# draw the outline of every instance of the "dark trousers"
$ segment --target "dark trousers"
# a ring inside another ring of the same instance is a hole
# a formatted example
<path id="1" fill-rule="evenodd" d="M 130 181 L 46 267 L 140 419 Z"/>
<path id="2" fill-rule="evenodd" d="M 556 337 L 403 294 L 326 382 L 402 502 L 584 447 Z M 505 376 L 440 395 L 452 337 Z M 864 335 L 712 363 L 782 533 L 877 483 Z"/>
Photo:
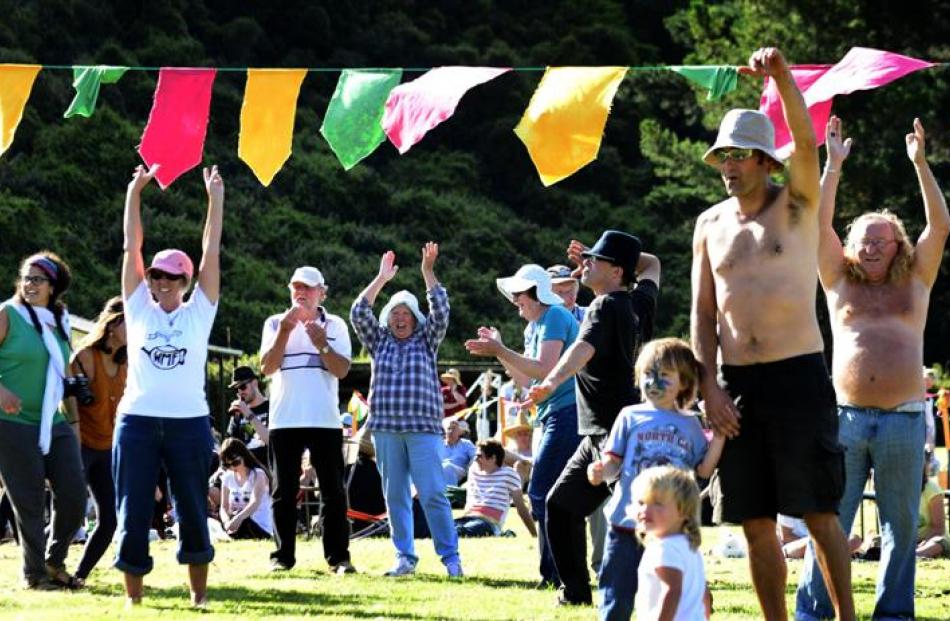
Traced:
<path id="1" fill-rule="evenodd" d="M 97 450 L 82 446 L 81 453 L 87 485 L 95 503 L 96 515 L 96 526 L 88 538 L 75 576 L 85 579 L 101 558 L 111 542 L 117 526 L 115 492 L 115 488 L 112 473 L 112 449 Z"/>
<path id="2" fill-rule="evenodd" d="M 237 531 L 230 534 L 231 538 L 236 540 L 241 539 L 262 540 L 271 538 L 271 535 L 249 517 L 243 520 Z"/>
<path id="3" fill-rule="evenodd" d="M 592 486 L 587 478 L 587 468 L 590 463 L 601 458 L 600 446 L 605 436 L 585 436 L 570 459 L 548 495 L 546 506 L 546 521 L 547 539 L 564 591 L 564 597 L 571 602 L 590 603 L 592 599 L 586 556 L 585 518 L 596 510 L 610 494 L 607 485 Z"/>
<path id="4" fill-rule="evenodd" d="M 311 464 L 315 469 L 322 501 L 321 516 L 323 523 L 323 534 L 322 539 L 325 559 L 331 566 L 350 560 L 349 549 L 349 526 L 346 515 L 347 510 L 343 479 L 342 430 L 325 428 L 288 428 L 271 430 L 269 436 L 269 455 L 274 484 L 272 502 L 274 533 L 277 547 L 270 557 L 289 567 L 295 565 L 296 530 L 297 518 L 296 507 L 302 456 L 305 449 L 309 449 Z"/>

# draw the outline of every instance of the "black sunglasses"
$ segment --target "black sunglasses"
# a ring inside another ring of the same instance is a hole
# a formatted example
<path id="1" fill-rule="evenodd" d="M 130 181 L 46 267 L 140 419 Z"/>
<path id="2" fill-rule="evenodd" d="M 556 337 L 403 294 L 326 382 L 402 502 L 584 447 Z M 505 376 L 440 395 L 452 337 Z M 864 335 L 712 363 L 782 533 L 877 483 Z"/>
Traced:
<path id="1" fill-rule="evenodd" d="M 229 461 L 223 461 L 223 465 L 228 468 L 232 468 L 243 463 L 243 459 L 240 457 L 236 457 Z"/>
<path id="2" fill-rule="evenodd" d="M 235 390 L 239 392 L 244 390 L 249 387 L 249 382 L 245 382 L 241 384 L 240 384 L 235 387 Z"/>
<path id="3" fill-rule="evenodd" d="M 184 274 L 171 274 L 161 270 L 155 269 L 150 270 L 148 275 L 150 279 L 155 280 L 160 280 L 162 279 L 172 281 L 183 281 L 185 278 Z"/>

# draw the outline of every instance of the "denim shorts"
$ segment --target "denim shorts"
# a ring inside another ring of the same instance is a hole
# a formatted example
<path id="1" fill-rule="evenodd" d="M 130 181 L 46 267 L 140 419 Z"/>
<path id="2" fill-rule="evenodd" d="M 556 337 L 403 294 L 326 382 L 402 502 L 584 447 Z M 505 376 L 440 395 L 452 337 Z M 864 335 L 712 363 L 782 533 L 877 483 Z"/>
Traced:
<path id="1" fill-rule="evenodd" d="M 208 564 L 214 557 L 207 524 L 207 484 L 213 448 L 209 417 L 205 416 L 181 419 L 162 418 L 127 414 L 118 417 L 113 444 L 113 473 L 116 491 L 116 505 L 118 526 L 115 567 L 128 574 L 141 575 L 149 573 L 154 565 L 149 553 L 149 534 L 160 467 L 164 464 L 168 477 L 170 494 L 179 524 L 177 560 L 183 564 Z"/>

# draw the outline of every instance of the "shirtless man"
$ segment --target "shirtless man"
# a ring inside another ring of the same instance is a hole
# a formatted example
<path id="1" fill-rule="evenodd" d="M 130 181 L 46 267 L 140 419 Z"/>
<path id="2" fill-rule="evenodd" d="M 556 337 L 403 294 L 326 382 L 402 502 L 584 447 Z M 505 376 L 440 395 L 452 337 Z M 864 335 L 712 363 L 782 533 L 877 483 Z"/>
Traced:
<path id="1" fill-rule="evenodd" d="M 915 246 L 910 241 L 899 218 L 886 211 L 865 213 L 853 221 L 844 246 L 832 226 L 837 187 L 844 160 L 849 154 L 851 140 L 842 141 L 840 120 L 832 116 L 825 131 L 828 156 L 821 186 L 819 261 L 819 276 L 826 295 L 834 342 L 833 379 L 838 398 L 839 438 L 846 451 L 846 487 L 840 506 L 840 521 L 846 532 L 851 529 L 870 469 L 874 468 L 874 484 L 882 529 L 892 536 L 884 537 L 873 619 L 914 619 L 915 548 L 925 432 L 924 407 L 924 382 L 920 371 L 923 359 L 923 338 L 930 292 L 936 278 L 950 226 L 946 202 L 925 158 L 925 130 L 917 118 L 906 138 L 907 155 L 915 167 L 924 202 L 926 225 Z M 797 619 L 827 618 L 833 615 L 827 595 L 808 554 L 797 594 Z"/>
<path id="2" fill-rule="evenodd" d="M 693 245 L 691 334 L 693 346 L 706 371 L 701 388 L 711 425 L 728 438 L 719 466 L 725 521 L 741 523 L 748 543 L 752 579 L 765 619 L 787 619 L 785 597 L 786 567 L 776 533 L 776 513 L 803 517 L 816 544 L 818 560 L 839 617 L 853 619 L 848 543 L 835 514 L 843 487 L 842 451 L 838 445 L 834 395 L 822 354 L 823 344 L 815 312 L 817 283 L 819 174 L 816 140 L 805 105 L 781 52 L 771 47 L 754 52 L 744 73 L 769 76 L 777 86 L 794 143 L 785 186 L 774 185 L 769 174 L 783 167 L 774 150 L 774 130 L 767 116 L 752 110 L 732 110 L 724 116 L 717 139 L 703 159 L 718 168 L 730 198 L 706 210 L 697 220 Z M 716 383 L 717 349 L 721 354 L 723 387 Z"/>

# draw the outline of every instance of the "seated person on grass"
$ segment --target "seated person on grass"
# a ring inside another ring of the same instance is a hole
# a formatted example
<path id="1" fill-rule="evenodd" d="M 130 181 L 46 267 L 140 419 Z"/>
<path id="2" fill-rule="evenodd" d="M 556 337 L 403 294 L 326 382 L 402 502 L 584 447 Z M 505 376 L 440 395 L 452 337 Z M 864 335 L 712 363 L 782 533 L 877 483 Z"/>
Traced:
<path id="1" fill-rule="evenodd" d="M 469 427 L 465 421 L 453 418 L 445 418 L 442 423 L 445 434 L 442 462 L 442 467 L 446 485 L 457 486 L 465 479 L 466 473 L 475 456 L 475 447 L 471 441 L 464 437 L 469 432 Z"/>
<path id="2" fill-rule="evenodd" d="M 521 519 L 532 536 L 537 536 L 535 525 L 524 499 L 521 487 L 521 479 L 513 468 L 503 465 L 506 451 L 497 440 L 483 440 L 478 443 L 474 462 L 469 469 L 467 487 L 467 500 L 464 515 L 454 521 L 459 537 L 497 536 L 501 534 L 505 518 L 510 506 L 513 502 Z"/>
<path id="3" fill-rule="evenodd" d="M 919 558 L 933 558 L 950 557 L 950 539 L 946 529 L 947 519 L 944 508 L 944 492 L 935 481 L 927 476 L 927 470 L 930 459 L 926 457 L 924 468 L 922 488 L 919 509 L 916 555 Z"/>
<path id="4" fill-rule="evenodd" d="M 777 514 L 777 535 L 782 546 L 784 556 L 788 559 L 803 559 L 809 540 L 809 534 L 804 520 L 783 514 Z M 851 535 L 848 542 L 849 546 L 849 552 L 853 555 L 859 550 L 863 543 L 861 537 L 857 535 Z"/>

